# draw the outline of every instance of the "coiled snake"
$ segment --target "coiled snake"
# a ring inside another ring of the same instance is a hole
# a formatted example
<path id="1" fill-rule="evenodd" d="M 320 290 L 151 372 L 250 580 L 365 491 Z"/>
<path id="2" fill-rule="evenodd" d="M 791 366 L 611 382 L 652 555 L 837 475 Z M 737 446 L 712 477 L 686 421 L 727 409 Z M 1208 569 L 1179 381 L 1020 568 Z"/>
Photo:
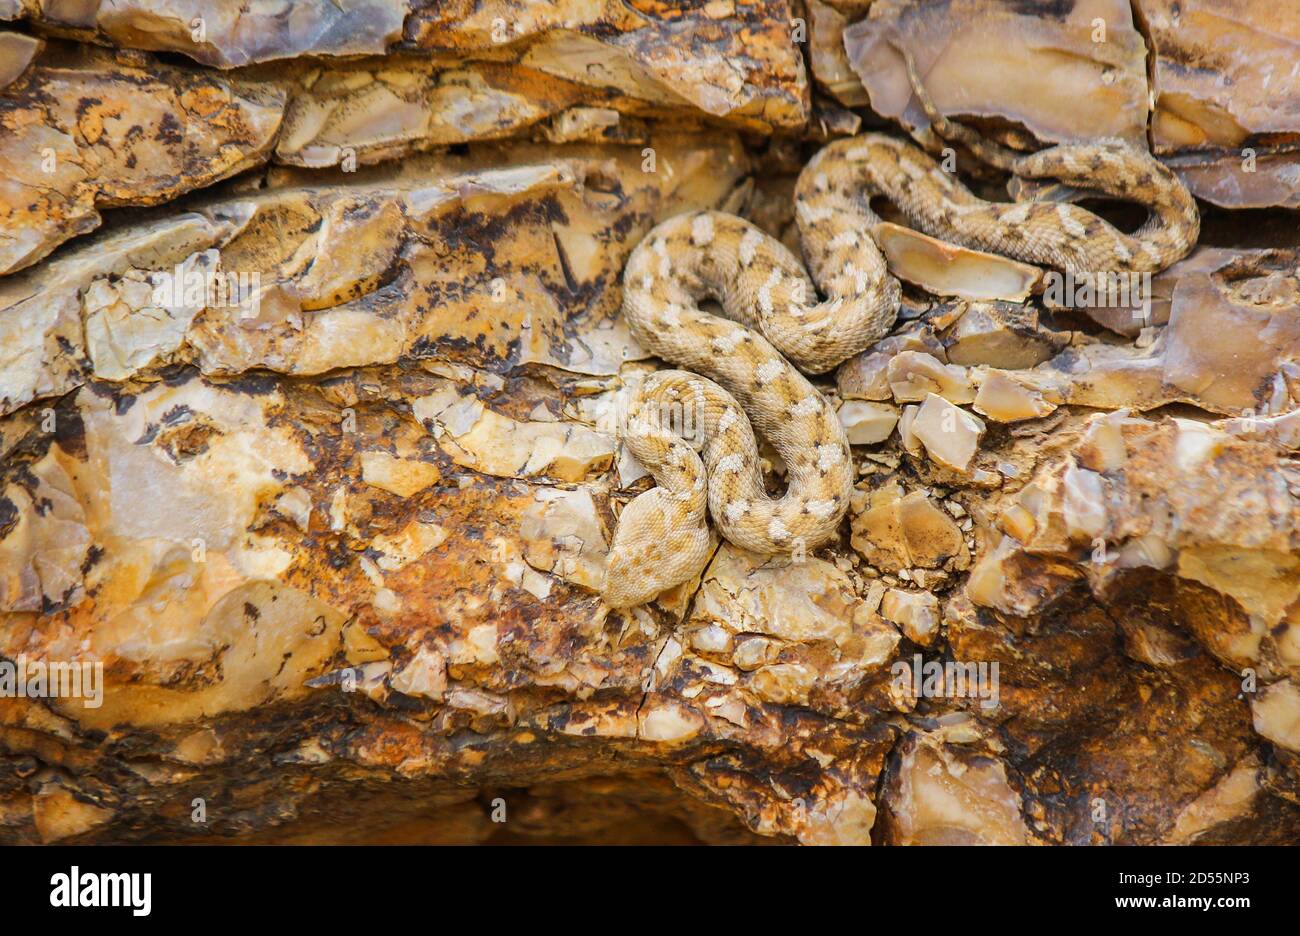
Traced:
<path id="1" fill-rule="evenodd" d="M 710 551 L 705 506 L 725 539 L 763 555 L 810 549 L 833 537 L 849 502 L 854 471 L 846 436 L 834 410 L 801 373 L 823 373 L 889 334 L 897 314 L 901 293 L 870 233 L 879 219 L 868 206 L 872 196 L 884 195 L 921 231 L 941 239 L 1075 274 L 1159 270 L 1187 254 L 1199 235 L 1196 202 L 1174 174 L 1144 151 L 1116 141 L 1057 146 L 1022 156 L 979 141 L 964 128 L 932 115 L 934 129 L 1024 179 L 1052 179 L 1147 206 L 1151 217 L 1131 236 L 1074 204 L 994 203 L 978 198 L 916 146 L 878 133 L 835 141 L 816 154 L 796 181 L 796 218 L 808 267 L 826 300 L 820 300 L 802 264 L 785 246 L 744 219 L 711 210 L 677 216 L 652 229 L 632 252 L 624 273 L 623 310 L 635 339 L 650 352 L 684 370 L 661 370 L 644 379 L 631 394 L 622 441 L 658 483 L 623 509 L 608 559 L 602 596 L 612 608 L 633 607 L 701 573 Z M 786 466 L 787 491 L 780 498 L 767 495 L 761 473 L 754 429 L 771 443 Z M 696 432 L 685 433 L 664 414 L 684 411 Z M 721 316 L 700 308 L 710 298 L 721 304 Z"/>

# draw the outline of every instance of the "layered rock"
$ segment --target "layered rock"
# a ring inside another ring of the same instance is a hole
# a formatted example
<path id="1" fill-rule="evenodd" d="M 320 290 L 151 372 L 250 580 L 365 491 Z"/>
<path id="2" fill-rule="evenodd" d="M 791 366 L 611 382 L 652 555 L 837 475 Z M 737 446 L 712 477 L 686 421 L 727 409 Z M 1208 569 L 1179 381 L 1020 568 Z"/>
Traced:
<path id="1" fill-rule="evenodd" d="M 0 275 L 32 265 L 68 238 L 95 229 L 101 222 L 98 208 L 158 204 L 240 172 L 265 160 L 279 127 L 284 105 L 284 93 L 274 87 L 116 57 L 95 51 L 51 45 L 0 92 Z"/>
<path id="2" fill-rule="evenodd" d="M 1148 125 L 1155 153 L 1164 156 L 1199 198 L 1230 208 L 1298 206 L 1300 177 L 1293 149 L 1298 126 L 1293 52 L 1300 22 L 1294 7 L 1258 1 L 1142 0 L 1134 5 L 1116 0 L 1082 0 L 1038 8 L 1001 0 L 967 0 L 961 3 L 925 2 L 878 2 L 863 10 L 815 4 L 811 58 L 815 78 L 843 103 L 860 104 L 845 67 L 857 73 L 875 111 L 915 130 L 929 125 L 909 84 L 902 52 L 911 54 L 934 102 L 946 115 L 977 119 L 1013 143 L 1024 144 L 1027 135 L 1045 143 L 1113 137 L 1145 147 Z M 1146 67 L 1148 55 L 1154 66 L 1149 80 Z"/>
<path id="3" fill-rule="evenodd" d="M 1237 2 L 1226 18 L 1205 4 L 1087 0 L 1041 8 L 991 2 L 599 3 L 63 4 L 0 0 L 0 161 L 0 246 L 11 274 L 0 278 L 0 840 L 325 842 L 1280 843 L 1300 842 L 1300 466 L 1300 292 L 1292 243 L 1261 245 L 1253 223 L 1207 214 L 1213 243 L 1146 283 L 1145 303 L 1055 302 L 1040 270 L 937 242 L 888 221 L 874 229 L 905 289 L 893 334 L 818 382 L 844 423 L 858 472 L 850 511 L 835 542 L 779 559 L 718 543 L 701 576 L 632 611 L 612 612 L 598 597 L 609 543 L 623 505 L 653 482 L 618 441 L 627 388 L 654 367 L 618 315 L 624 259 L 656 221 L 701 206 L 742 213 L 795 248 L 792 181 L 821 140 L 892 119 L 926 137 L 897 49 L 913 54 L 939 107 L 1014 145 L 1103 136 L 1146 137 L 1198 187 L 1192 155 L 1220 174 L 1196 190 L 1217 204 L 1284 204 L 1281 194 L 1232 200 L 1220 164 L 1233 147 L 1260 145 L 1260 165 L 1284 165 L 1289 104 L 1259 94 L 1289 30 L 1285 12 Z M 765 447 L 764 471 L 778 493 L 785 466 Z M 957 168 L 978 186 L 989 180 L 964 154 Z"/>
<path id="4" fill-rule="evenodd" d="M 1272 206 L 1300 207 L 1300 162 L 1294 151 L 1300 129 L 1300 78 L 1294 67 L 1296 41 L 1300 40 L 1300 11 L 1290 5 L 1249 0 L 1174 2 L 1170 0 L 1142 0 L 1140 6 L 1148 23 L 1154 54 L 1155 109 L 1152 121 L 1152 138 L 1158 153 L 1180 154 L 1171 161 L 1196 195 L 1214 204 L 1236 208 Z"/>
<path id="5" fill-rule="evenodd" d="M 875 111 L 913 128 L 929 125 L 908 79 L 903 51 L 910 55 L 936 106 L 947 116 L 969 116 L 1011 123 L 1045 142 L 1106 137 L 1142 142 L 1147 121 L 1145 45 L 1133 21 L 1130 5 L 1122 0 L 1086 0 L 1043 8 L 996 0 L 911 3 L 891 0 L 871 4 L 869 16 L 844 28 L 842 38 L 850 63 L 861 79 Z"/>

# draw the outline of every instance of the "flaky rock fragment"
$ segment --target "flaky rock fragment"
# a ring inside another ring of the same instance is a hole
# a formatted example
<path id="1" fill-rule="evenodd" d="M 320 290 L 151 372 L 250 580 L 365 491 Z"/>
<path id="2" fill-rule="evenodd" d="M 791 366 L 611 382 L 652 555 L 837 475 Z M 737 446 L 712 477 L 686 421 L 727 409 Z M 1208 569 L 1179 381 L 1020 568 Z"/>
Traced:
<path id="1" fill-rule="evenodd" d="M 929 124 L 912 92 L 904 61 L 894 44 L 901 45 L 914 59 L 925 86 L 940 111 L 947 116 L 994 118 L 1020 125 L 1043 142 L 1114 137 L 1145 145 L 1147 90 L 1144 41 L 1134 26 L 1132 10 L 1126 0 L 1105 0 L 1045 6 L 975 0 L 907 2 L 903 0 L 879 0 L 871 5 L 868 17 L 843 30 L 848 59 L 868 91 L 874 111 L 914 129 Z"/>
<path id="2" fill-rule="evenodd" d="M 1277 416 L 1294 406 L 1295 361 L 1300 354 L 1297 336 L 1300 325 L 1300 285 L 1292 249 L 1243 253 L 1233 258 L 1206 258 L 1203 269 L 1185 269 L 1174 282 L 1167 326 L 1155 330 L 1149 342 L 1128 344 L 1078 337 L 1059 354 L 1031 370 L 1006 373 L 1005 377 L 1040 395 L 1049 404 L 1071 404 L 1108 409 L 1132 408 L 1145 411 L 1176 402 L 1188 403 L 1212 413 L 1250 418 Z"/>
<path id="3" fill-rule="evenodd" d="M 1295 558 L 1300 517 L 1295 470 L 1268 442 L 1236 438 L 1206 423 L 1184 419 L 1142 420 L 1121 412 L 1092 418 L 1080 445 L 1064 463 L 1041 473 L 1015 497 L 1017 506 L 1004 513 L 1007 535 L 975 564 L 967 590 L 973 602 L 1014 616 L 1028 617 L 1061 596 L 1072 583 L 1086 578 L 1103 597 L 1131 570 L 1150 569 L 1176 577 L 1178 599 L 1190 608 L 1185 625 L 1209 652 L 1233 668 L 1253 667 L 1269 680 L 1293 673 L 1300 660 L 1296 650 L 1295 615 L 1300 603 L 1300 567 Z M 1208 613 L 1205 602 L 1222 602 L 1219 613 Z"/>
<path id="4" fill-rule="evenodd" d="M 969 303 L 955 323 L 945 329 L 942 336 L 949 363 L 961 365 L 983 365 L 1012 370 L 1028 369 L 1042 363 L 1066 345 L 1069 336 L 1044 327 L 1040 324 L 1039 315 L 1032 305 L 1013 303 L 978 303 Z"/>
<path id="5" fill-rule="evenodd" d="M 605 136 L 581 128 L 580 113 L 585 111 L 590 125 L 593 111 L 604 110 L 604 128 L 619 125 L 619 109 L 580 108 L 587 101 L 633 110 L 637 109 L 621 96 L 611 99 L 582 84 L 523 66 L 494 62 L 452 64 L 421 57 L 387 57 L 324 70 L 299 71 L 290 85 L 284 128 L 274 152 L 278 162 L 308 167 L 368 164 L 440 146 L 522 135 L 551 116 L 561 121 L 550 135 L 557 143 Z"/>
<path id="6" fill-rule="evenodd" d="M 151 289 L 148 305 L 132 306 L 131 299 L 142 300 L 143 271 L 192 267 L 199 261 L 196 252 L 236 231 L 240 219 L 184 213 L 172 219 L 99 237 L 80 249 L 69 251 L 38 268 L 0 281 L 0 411 L 10 412 L 35 399 L 61 395 L 81 384 L 87 372 L 99 366 L 106 376 L 125 376 L 142 366 L 173 360 L 178 347 L 175 324 L 193 312 L 183 299 L 174 309 L 153 306 Z M 130 321 L 128 330 L 116 326 Z M 95 305 L 101 300 L 112 305 Z"/>
<path id="7" fill-rule="evenodd" d="M 1280 367 L 1300 357 L 1300 279 L 1293 254 L 1280 253 L 1233 262 L 1214 273 L 1192 273 L 1180 279 L 1174 291 L 1164 364 L 1164 380 L 1215 412 L 1276 412 L 1290 407 Z"/>
<path id="8" fill-rule="evenodd" d="M 884 595 L 881 605 L 881 613 L 884 618 L 900 626 L 905 636 L 916 644 L 930 645 L 936 636 L 940 624 L 938 602 L 933 594 L 926 592 L 910 592 L 891 588 Z"/>
<path id="9" fill-rule="evenodd" d="M 1004 300 L 1014 302 L 1024 301 L 1042 278 L 1043 271 L 1037 267 L 1004 257 L 956 245 L 890 222 L 880 222 L 873 227 L 872 236 L 886 258 L 892 274 L 935 295 L 956 297 L 969 300 Z"/>
<path id="10" fill-rule="evenodd" d="M 1169 844 L 1185 844 L 1213 842 L 1217 836 L 1230 830 L 1233 824 L 1248 821 L 1254 816 L 1263 791 L 1260 780 L 1261 766 L 1256 758 L 1251 758 L 1239 764 L 1212 788 L 1181 811 L 1169 838 Z"/>
<path id="11" fill-rule="evenodd" d="M 855 509 L 852 519 L 852 545 L 869 563 L 883 571 L 894 573 L 913 568 L 937 569 L 948 564 L 959 571 L 968 567 L 970 557 L 961 531 L 947 513 L 939 509 L 923 491 L 904 492 L 896 481 L 890 481 L 863 497 L 855 497 Z"/>
<path id="12" fill-rule="evenodd" d="M 931 355 L 914 351 L 901 351 L 890 359 L 885 373 L 894 399 L 899 403 L 924 401 L 930 394 L 936 394 L 953 404 L 967 404 L 973 401 L 975 392 L 965 368 L 952 364 L 944 364 Z"/>
<path id="13" fill-rule="evenodd" d="M 50 47 L 17 81 L 0 90 L 5 105 L 0 111 L 0 275 L 29 266 L 69 239 L 99 226 L 99 208 L 127 205 L 152 205 L 205 186 L 265 161 L 284 111 L 284 93 L 271 85 L 241 81 L 144 61 L 134 64 L 119 62 L 102 52 Z"/>
<path id="14" fill-rule="evenodd" d="M 887 844 L 942 845 L 1010 845 L 1027 843 L 1029 833 L 1021 814 L 1021 799 L 1008 782 L 1006 766 L 993 757 L 939 741 L 923 735 L 911 734 L 906 738 L 892 759 L 886 781 L 885 806 L 881 819 L 882 833 Z"/>
<path id="15" fill-rule="evenodd" d="M 1149 29 L 1154 54 L 1155 110 L 1152 116 L 1152 137 L 1158 153 L 1193 151 L 1194 155 L 1170 161 L 1196 196 L 1232 208 L 1300 205 L 1300 161 L 1291 150 L 1300 130 L 1300 77 L 1293 68 L 1295 43 L 1300 40 L 1300 12 L 1292 5 L 1256 0 L 1142 0 L 1139 4 Z"/>
<path id="16" fill-rule="evenodd" d="M 27 70 L 43 47 L 43 43 L 38 39 L 19 33 L 0 31 L 0 90 L 12 84 Z"/>
<path id="17" fill-rule="evenodd" d="M 849 18 L 833 5 L 819 0 L 810 0 L 807 4 L 809 33 L 807 46 L 810 70 L 815 81 L 839 103 L 848 107 L 858 107 L 869 104 L 869 98 L 860 80 L 850 64 L 843 42 L 843 33 Z"/>
<path id="18" fill-rule="evenodd" d="M 928 326 L 921 325 L 902 329 L 900 333 L 886 337 L 861 354 L 843 363 L 837 371 L 837 385 L 840 396 L 846 400 L 865 400 L 878 401 L 891 400 L 893 396 L 888 377 L 888 369 L 893 357 L 903 352 L 914 351 L 929 354 L 942 363 L 948 360 L 943 345 Z"/>
<path id="19" fill-rule="evenodd" d="M 1259 692 L 1251 703 L 1255 729 L 1259 734 L 1272 742 L 1293 752 L 1300 752 L 1300 688 L 1292 678 L 1272 684 Z"/>
<path id="20" fill-rule="evenodd" d="M 1118 333 L 1130 337 L 1138 337 L 1144 328 L 1166 325 L 1170 318 L 1174 289 L 1183 276 L 1196 273 L 1212 273 L 1235 261 L 1247 261 L 1265 252 L 1257 250 L 1239 250 L 1205 246 L 1199 246 L 1183 259 L 1151 276 L 1148 284 L 1139 283 L 1136 293 L 1130 288 L 1130 303 L 1109 305 L 1110 293 L 1104 298 L 1095 295 L 1092 301 L 1084 305 L 1084 310 L 1091 319 Z"/>
<path id="21" fill-rule="evenodd" d="M 107 810 L 79 799 L 71 792 L 54 781 L 43 785 L 32 801 L 32 820 L 42 843 L 51 843 L 86 833 L 110 820 L 112 814 Z"/>
<path id="22" fill-rule="evenodd" d="M 991 371 L 977 372 L 978 389 L 973 400 L 973 408 L 979 413 L 999 422 L 1015 422 L 1023 420 L 1041 418 L 1051 414 L 1057 408 L 1054 404 L 1045 400 L 1043 394 L 1031 387 L 1017 381 L 1003 371 Z"/>
<path id="23" fill-rule="evenodd" d="M 884 441 L 891 435 L 898 421 L 900 414 L 898 408 L 885 404 L 856 400 L 847 400 L 836 410 L 841 423 L 845 428 L 847 438 L 851 445 L 869 445 Z"/>
<path id="24" fill-rule="evenodd" d="M 961 473 L 967 472 L 978 448 L 979 441 L 985 430 L 982 420 L 934 393 L 929 393 L 908 424 L 907 431 L 910 437 L 923 447 L 929 456 L 946 467 Z"/>
<path id="25" fill-rule="evenodd" d="M 201 63 L 224 68 L 300 55 L 341 56 L 381 52 L 401 37 L 402 25 L 410 7 L 409 0 L 343 0 L 324 4 L 307 0 L 293 0 L 272 4 L 251 4 L 237 0 L 91 0 L 74 4 L 22 1 L 27 14 L 35 23 L 127 48 L 183 53 Z"/>
<path id="26" fill-rule="evenodd" d="M 603 578 L 608 539 L 591 490 L 539 489 L 525 511 L 519 533 L 522 544 L 522 563 L 511 560 L 507 565 L 506 574 L 517 585 L 540 599 L 548 597 L 552 587 L 551 579 L 536 574 L 535 569 L 561 579 L 597 591 Z"/>
<path id="27" fill-rule="evenodd" d="M 869 609 L 845 574 L 826 561 L 809 557 L 804 562 L 784 563 L 755 556 L 724 546 L 708 570 L 686 626 L 718 628 L 731 636 L 726 643 L 733 648 L 728 663 L 746 674 L 736 684 L 768 702 L 806 701 L 816 696 L 836 697 L 867 678 L 883 678 L 883 668 L 900 636 Z M 824 675 L 814 660 L 830 652 L 839 664 Z"/>
<path id="28" fill-rule="evenodd" d="M 117 381 L 144 376 L 175 363 L 194 361 L 207 373 L 233 375 L 258 367 L 298 375 L 430 355 L 444 347 L 446 359 L 505 368 L 529 361 L 612 375 L 625 358 L 626 328 L 611 320 L 618 302 L 616 270 L 638 237 L 639 227 L 686 207 L 718 204 L 744 167 L 734 141 L 723 136 L 660 141 L 660 157 L 676 164 L 674 174 L 645 173 L 635 146 L 615 152 L 573 149 L 573 158 L 531 159 L 523 146 L 509 156 L 490 150 L 477 160 L 488 168 L 467 172 L 463 161 L 407 169 L 406 177 L 307 187 L 277 186 L 263 193 L 209 203 L 177 217 L 128 227 L 0 286 L 0 359 L 10 362 L 0 376 L 0 399 L 6 412 L 35 398 L 65 392 L 89 375 Z M 594 192 L 616 178 L 620 194 Z M 493 247 L 486 264 L 482 246 Z"/>
<path id="29" fill-rule="evenodd" d="M 485 2 L 427 6 L 413 11 L 406 24 L 406 41 L 413 47 L 462 58 L 505 60 L 566 80 L 610 88 L 630 98 L 674 110 L 689 109 L 765 131 L 800 128 L 809 116 L 809 93 L 802 58 L 795 46 L 790 23 L 793 16 L 787 0 L 770 0 L 741 4 L 723 0 L 712 3 L 631 4 L 610 0 L 539 5 L 519 0 L 489 0 Z"/>
<path id="30" fill-rule="evenodd" d="M 1294 142 L 1273 152 L 1266 146 L 1232 148 L 1221 154 L 1194 152 L 1163 157 L 1163 161 L 1176 172 L 1193 194 L 1209 203 L 1235 209 L 1277 206 L 1294 209 L 1300 205 L 1300 162 L 1294 152 Z"/>
<path id="31" fill-rule="evenodd" d="M 75 467 L 59 457 L 58 450 L 52 450 L 39 460 L 28 464 L 27 485 L 10 479 L 2 494 L 11 514 L 8 531 L 0 544 L 0 568 L 4 573 L 0 598 L 0 611 L 39 612 L 79 598 L 83 583 L 83 569 L 92 543 L 85 510 L 76 497 Z"/>

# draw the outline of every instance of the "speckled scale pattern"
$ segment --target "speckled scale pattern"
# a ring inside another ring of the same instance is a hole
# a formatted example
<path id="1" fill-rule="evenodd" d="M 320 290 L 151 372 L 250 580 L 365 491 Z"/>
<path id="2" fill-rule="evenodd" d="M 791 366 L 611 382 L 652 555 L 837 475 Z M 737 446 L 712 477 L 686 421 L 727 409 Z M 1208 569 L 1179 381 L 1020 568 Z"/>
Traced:
<path id="1" fill-rule="evenodd" d="M 879 220 L 868 205 L 873 195 L 885 195 L 919 228 L 935 237 L 1071 272 L 1158 270 L 1180 258 L 1194 245 L 1200 228 L 1195 202 L 1175 176 L 1151 157 L 1124 145 L 1060 146 L 1017 159 L 1015 170 L 1028 178 L 1055 178 L 1147 204 L 1153 216 L 1141 230 L 1127 236 L 1093 214 L 1072 204 L 994 204 L 978 198 L 916 147 L 879 133 L 832 142 L 811 160 L 796 182 L 796 218 L 809 268 L 826 298 L 821 300 L 800 260 L 781 243 L 742 218 L 715 211 L 688 212 L 656 226 L 633 251 L 625 268 L 623 310 L 635 339 L 649 351 L 683 370 L 654 373 L 633 390 L 621 434 L 625 443 L 659 485 L 629 502 L 618 521 L 602 594 L 612 608 L 632 607 L 700 574 L 709 554 L 706 508 L 725 539 L 763 555 L 812 549 L 833 537 L 849 502 L 854 471 L 847 440 L 834 410 L 802 374 L 824 373 L 889 334 L 897 315 L 901 293 L 870 233 Z M 786 466 L 787 491 L 779 498 L 765 493 L 754 430 L 771 442 Z M 690 409 L 696 434 L 693 446 L 664 415 Z M 700 306 L 713 299 L 723 307 L 721 316 Z"/>
<path id="2" fill-rule="evenodd" d="M 917 147 L 883 135 L 871 134 L 835 142 L 820 150 L 802 174 L 796 195 L 798 212 L 810 210 L 801 206 L 825 204 L 820 194 L 804 184 L 810 172 L 826 177 L 827 188 L 839 193 L 861 191 L 885 193 L 918 229 L 939 239 L 1073 274 L 1155 272 L 1184 257 L 1198 241 L 1200 221 L 1195 199 L 1172 171 L 1146 152 L 1122 142 L 1105 140 L 1083 145 L 1060 145 L 1015 158 L 1009 165 L 1015 174 L 1025 179 L 1051 179 L 1147 206 L 1150 218 L 1130 235 L 1082 207 L 1066 203 L 996 203 L 979 199 Z"/>

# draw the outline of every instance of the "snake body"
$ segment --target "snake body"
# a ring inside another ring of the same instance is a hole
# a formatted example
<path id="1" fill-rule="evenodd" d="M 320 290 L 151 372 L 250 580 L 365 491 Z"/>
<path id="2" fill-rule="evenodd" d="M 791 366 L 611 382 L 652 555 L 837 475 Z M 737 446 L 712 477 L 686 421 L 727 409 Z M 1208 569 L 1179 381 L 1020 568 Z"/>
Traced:
<path id="1" fill-rule="evenodd" d="M 1116 142 L 1058 146 L 1005 161 L 1023 179 L 1054 179 L 1148 206 L 1148 223 L 1129 236 L 1076 204 L 994 203 L 978 198 L 915 146 L 880 133 L 829 143 L 802 170 L 795 191 L 796 218 L 808 267 L 826 299 L 820 300 L 801 262 L 785 246 L 742 218 L 712 210 L 682 214 L 653 228 L 633 251 L 625 268 L 623 310 L 633 335 L 646 350 L 684 370 L 656 372 L 634 388 L 622 439 L 659 485 L 633 499 L 622 512 L 611 547 L 602 594 L 612 608 L 632 607 L 701 573 L 709 553 L 706 508 L 725 539 L 754 553 L 779 554 L 814 548 L 834 536 L 850 499 L 853 468 L 845 433 L 833 409 L 801 373 L 823 373 L 889 334 L 897 315 L 901 291 L 869 233 L 879 220 L 868 205 L 872 196 L 885 195 L 918 229 L 938 238 L 1072 273 L 1157 271 L 1185 255 L 1196 242 L 1200 226 L 1195 201 L 1175 175 L 1147 153 Z M 771 442 L 786 466 L 787 491 L 778 498 L 766 494 L 753 429 Z M 664 414 L 685 412 L 694 430 L 690 438 Z M 709 298 L 721 304 L 720 316 L 700 307 Z"/>

